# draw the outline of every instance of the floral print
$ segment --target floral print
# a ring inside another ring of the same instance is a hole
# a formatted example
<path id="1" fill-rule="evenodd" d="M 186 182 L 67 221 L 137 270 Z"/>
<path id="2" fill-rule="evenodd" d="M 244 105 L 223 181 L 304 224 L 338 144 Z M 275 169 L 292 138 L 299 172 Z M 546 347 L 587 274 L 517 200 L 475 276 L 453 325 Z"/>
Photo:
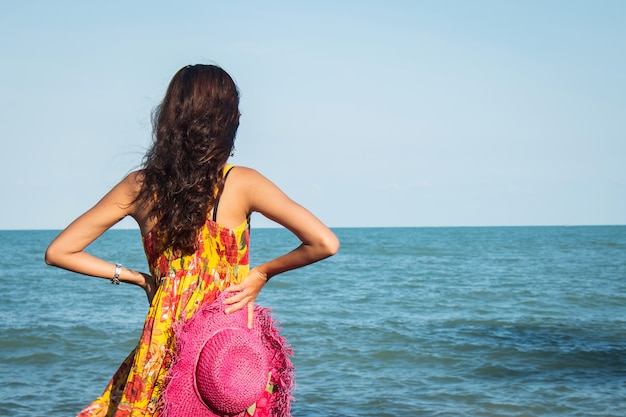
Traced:
<path id="1" fill-rule="evenodd" d="M 248 221 L 233 229 L 225 228 L 208 218 L 199 235 L 198 248 L 194 254 L 182 256 L 171 248 L 161 252 L 161 239 L 155 230 L 144 236 L 144 247 L 151 273 L 159 285 L 149 310 L 138 345 L 120 366 L 101 396 L 82 410 L 77 417 L 158 417 L 160 413 L 160 400 L 175 343 L 173 339 L 172 325 L 189 318 L 202 304 L 214 301 L 221 291 L 231 285 L 241 282 L 249 270 L 249 228 Z"/>

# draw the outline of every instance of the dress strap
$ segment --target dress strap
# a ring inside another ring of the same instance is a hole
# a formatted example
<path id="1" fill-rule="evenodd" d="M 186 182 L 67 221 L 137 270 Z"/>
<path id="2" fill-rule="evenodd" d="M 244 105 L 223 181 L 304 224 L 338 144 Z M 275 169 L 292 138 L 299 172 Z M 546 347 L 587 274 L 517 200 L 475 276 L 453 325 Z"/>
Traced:
<path id="1" fill-rule="evenodd" d="M 215 223 L 217 220 L 217 213 L 219 201 L 223 188 L 217 196 L 214 204 L 213 211 L 212 219 Z M 235 166 L 234 165 L 230 165 L 225 167 L 224 180 L 224 185 L 229 174 Z"/>

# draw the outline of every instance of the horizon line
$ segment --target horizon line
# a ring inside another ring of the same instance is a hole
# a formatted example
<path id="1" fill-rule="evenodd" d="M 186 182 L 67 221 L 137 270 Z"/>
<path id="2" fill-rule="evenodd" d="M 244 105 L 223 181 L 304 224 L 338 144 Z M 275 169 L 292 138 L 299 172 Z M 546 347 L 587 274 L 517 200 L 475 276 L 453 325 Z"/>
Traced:
<path id="1" fill-rule="evenodd" d="M 621 227 L 626 226 L 626 224 L 610 224 L 539 224 L 517 225 L 442 225 L 402 226 L 327 226 L 331 229 L 397 229 L 402 228 L 406 229 L 413 228 L 492 228 L 539 227 Z M 13 229 L 0 229 L 1 232 L 22 231 L 61 231 L 65 228 L 17 228 Z M 140 230 L 139 227 L 132 227 L 118 228 L 112 227 L 106 231 L 120 230 L 121 231 Z M 254 229 L 286 229 L 281 226 L 255 226 Z"/>

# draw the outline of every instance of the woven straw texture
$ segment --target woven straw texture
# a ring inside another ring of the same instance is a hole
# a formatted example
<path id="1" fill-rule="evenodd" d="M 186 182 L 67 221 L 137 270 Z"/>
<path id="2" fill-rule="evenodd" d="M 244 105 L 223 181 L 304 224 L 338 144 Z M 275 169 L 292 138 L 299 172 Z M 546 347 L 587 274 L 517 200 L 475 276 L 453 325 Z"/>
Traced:
<path id="1" fill-rule="evenodd" d="M 269 369 L 265 350 L 260 337 L 245 329 L 229 328 L 219 331 L 208 339 L 198 356 L 195 373 L 195 386 L 198 394 L 207 407 L 222 414 L 233 414 L 246 409 L 261 397 L 268 381 Z"/>
<path id="2" fill-rule="evenodd" d="M 212 303 L 201 306 L 190 319 L 176 325 L 174 329 L 176 344 L 173 363 L 168 373 L 168 381 L 163 393 L 162 417 L 181 417 L 186 416 L 209 417 L 248 416 L 246 409 L 256 403 L 252 416 L 289 417 L 292 398 L 293 380 L 293 366 L 289 357 L 294 352 L 281 335 L 269 309 L 255 306 L 253 330 L 247 330 L 247 313 L 246 308 L 226 316 L 223 293 Z M 271 394 L 265 389 L 269 379 L 272 386 Z"/>

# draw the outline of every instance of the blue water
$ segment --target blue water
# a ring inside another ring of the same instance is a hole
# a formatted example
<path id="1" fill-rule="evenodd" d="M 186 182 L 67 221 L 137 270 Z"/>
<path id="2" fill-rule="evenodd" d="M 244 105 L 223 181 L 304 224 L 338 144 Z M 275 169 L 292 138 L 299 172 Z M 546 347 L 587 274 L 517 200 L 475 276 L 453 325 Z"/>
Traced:
<path id="1" fill-rule="evenodd" d="M 272 307 L 294 349 L 297 378 L 293 416 L 626 416 L 626 226 L 606 227 L 386 228 L 335 229 L 343 244 L 338 254 L 327 261 L 273 278 L 258 301 Z M 101 393 L 112 374 L 137 341 L 148 305 L 141 290 L 127 285 L 111 286 L 108 281 L 85 277 L 43 265 L 43 250 L 57 231 L 0 231 L 0 416 L 72 416 Z M 113 230 L 88 249 L 106 259 L 146 271 L 138 231 Z M 277 229 L 252 229 L 252 264 L 289 250 L 296 242 L 287 232 Z"/>

